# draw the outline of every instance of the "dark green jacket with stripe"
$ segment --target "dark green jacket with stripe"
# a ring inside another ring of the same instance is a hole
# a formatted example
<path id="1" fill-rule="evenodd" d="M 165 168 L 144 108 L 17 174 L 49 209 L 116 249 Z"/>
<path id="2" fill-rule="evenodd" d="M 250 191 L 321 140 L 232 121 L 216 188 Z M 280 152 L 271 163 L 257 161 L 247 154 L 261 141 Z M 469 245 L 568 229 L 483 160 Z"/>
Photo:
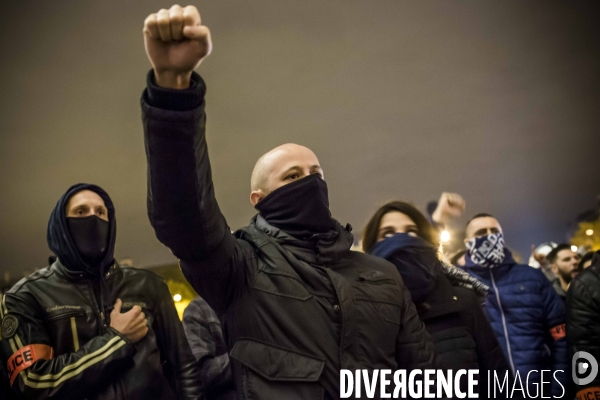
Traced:
<path id="1" fill-rule="evenodd" d="M 104 276 L 104 283 L 90 280 L 69 271 L 58 261 L 53 264 L 23 279 L 4 295 L 1 306 L 2 326 L 1 348 L 11 384 L 11 389 L 17 398 L 36 399 L 56 398 L 65 399 L 112 399 L 201 399 L 201 388 L 195 363 L 167 287 L 162 278 L 149 271 L 113 265 Z M 103 311 L 96 300 L 95 291 L 105 298 L 120 298 L 123 302 L 122 313 L 139 304 L 148 319 L 149 331 L 145 337 L 134 344 L 110 326 L 109 316 L 112 309 L 112 300 Z"/>

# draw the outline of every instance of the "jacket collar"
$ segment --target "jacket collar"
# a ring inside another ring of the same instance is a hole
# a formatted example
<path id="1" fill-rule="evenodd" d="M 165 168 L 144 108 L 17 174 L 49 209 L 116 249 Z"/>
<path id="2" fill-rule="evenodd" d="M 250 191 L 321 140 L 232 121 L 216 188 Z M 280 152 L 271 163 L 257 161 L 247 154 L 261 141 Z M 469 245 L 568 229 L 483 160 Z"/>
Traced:
<path id="1" fill-rule="evenodd" d="M 92 276 L 86 272 L 80 271 L 74 271 L 69 269 L 62 264 L 58 258 L 51 266 L 50 268 L 56 271 L 57 275 L 69 281 L 75 282 L 77 281 L 89 279 L 96 279 L 100 278 L 100 274 L 97 276 Z M 121 268 L 117 262 L 113 260 L 113 264 L 109 267 L 102 277 L 105 281 L 109 281 L 122 274 Z"/>
<path id="2" fill-rule="evenodd" d="M 289 251 L 297 258 L 310 264 L 328 265 L 336 262 L 349 252 L 355 238 L 351 233 L 352 228 L 348 223 L 344 229 L 335 219 L 336 229 L 326 233 L 315 234 L 310 238 L 305 240 L 297 239 L 288 233 L 270 225 L 259 213 L 250 221 L 256 228 L 272 238 Z"/>

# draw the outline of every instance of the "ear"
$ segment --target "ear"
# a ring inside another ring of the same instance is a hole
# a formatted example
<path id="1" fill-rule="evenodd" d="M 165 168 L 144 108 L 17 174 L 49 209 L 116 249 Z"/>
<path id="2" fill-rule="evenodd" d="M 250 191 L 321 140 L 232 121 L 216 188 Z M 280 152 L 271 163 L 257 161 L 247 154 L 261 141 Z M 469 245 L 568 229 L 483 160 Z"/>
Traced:
<path id="1" fill-rule="evenodd" d="M 555 264 L 550 264 L 550 265 L 552 272 L 556 274 L 557 276 L 558 274 L 558 266 Z"/>
<path id="2" fill-rule="evenodd" d="M 259 190 L 253 191 L 251 192 L 250 197 L 250 201 L 253 206 L 255 206 L 258 202 L 264 198 L 266 194 L 260 189 Z"/>

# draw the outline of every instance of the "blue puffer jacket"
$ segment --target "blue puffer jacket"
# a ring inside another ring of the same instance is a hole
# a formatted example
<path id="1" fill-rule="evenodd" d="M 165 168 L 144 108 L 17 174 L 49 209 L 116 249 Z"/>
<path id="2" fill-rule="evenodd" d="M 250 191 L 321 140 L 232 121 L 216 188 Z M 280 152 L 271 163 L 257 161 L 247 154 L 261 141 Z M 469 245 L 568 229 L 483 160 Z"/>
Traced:
<path id="1" fill-rule="evenodd" d="M 529 386 L 529 396 L 541 398 L 540 389 L 542 380 L 549 383 L 544 385 L 544 396 L 562 396 L 563 385 L 565 392 L 569 386 L 570 374 L 564 325 L 565 321 L 565 305 L 553 289 L 551 284 L 541 271 L 525 265 L 516 264 L 509 250 L 505 249 L 505 259 L 503 264 L 491 268 L 475 265 L 467 256 L 465 270 L 490 287 L 486 300 L 486 311 L 491 325 L 513 371 L 519 375 L 524 387 Z M 556 373 L 556 381 L 552 375 L 558 370 L 565 371 Z M 553 370 L 546 372 L 541 376 L 540 370 Z M 536 370 L 530 374 L 527 381 L 528 372 Z"/>

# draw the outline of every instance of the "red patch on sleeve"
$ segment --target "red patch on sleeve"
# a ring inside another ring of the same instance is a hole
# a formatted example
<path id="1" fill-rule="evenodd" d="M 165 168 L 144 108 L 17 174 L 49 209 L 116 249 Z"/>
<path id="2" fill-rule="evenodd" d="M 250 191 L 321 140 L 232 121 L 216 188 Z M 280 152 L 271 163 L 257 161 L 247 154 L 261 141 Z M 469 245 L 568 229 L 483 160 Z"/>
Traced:
<path id="1" fill-rule="evenodd" d="M 554 327 L 550 329 L 550 332 L 554 340 L 557 340 L 565 337 L 566 333 L 565 324 L 561 324 Z"/>
<path id="2" fill-rule="evenodd" d="M 576 395 L 578 400 L 593 400 L 600 399 L 600 387 L 592 387 L 579 391 Z"/>
<path id="3" fill-rule="evenodd" d="M 32 365 L 38 360 L 43 359 L 51 359 L 53 356 L 53 350 L 50 346 L 39 344 L 31 344 L 33 345 L 28 345 L 16 351 L 9 359 L 7 363 L 7 366 L 11 387 L 18 374 Z"/>

